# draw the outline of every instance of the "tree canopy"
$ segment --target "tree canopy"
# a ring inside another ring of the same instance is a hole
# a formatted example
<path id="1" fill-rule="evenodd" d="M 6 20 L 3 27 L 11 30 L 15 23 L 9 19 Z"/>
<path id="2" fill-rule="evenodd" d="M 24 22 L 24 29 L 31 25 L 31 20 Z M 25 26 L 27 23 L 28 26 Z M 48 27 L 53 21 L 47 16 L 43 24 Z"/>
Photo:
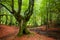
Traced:
<path id="1" fill-rule="evenodd" d="M 48 24 L 49 26 L 49 23 L 57 22 L 55 23 L 60 24 L 59 20 L 60 22 L 60 17 L 59 19 L 60 15 L 59 17 L 60 13 L 60 0 L 0 0 L 0 18 L 1 16 L 0 21 L 1 24 L 14 25 L 19 26 L 20 29 L 19 32 L 20 30 L 19 34 L 21 32 L 22 35 L 24 30 L 25 33 L 26 27 L 27 25 L 31 25 L 35 26 L 42 25 L 47 25 Z M 8 16 L 7 17 L 7 15 L 8 15 Z M 11 19 L 12 19 L 12 20 L 11 21 Z M 2 20 L 2 21 L 1 22 L 1 20 Z"/>

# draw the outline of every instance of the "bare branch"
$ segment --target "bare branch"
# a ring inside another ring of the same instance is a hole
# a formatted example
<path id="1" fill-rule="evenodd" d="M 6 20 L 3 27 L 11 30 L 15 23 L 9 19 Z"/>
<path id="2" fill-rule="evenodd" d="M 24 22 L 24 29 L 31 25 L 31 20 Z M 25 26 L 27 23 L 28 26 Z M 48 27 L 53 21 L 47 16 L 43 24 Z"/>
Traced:
<path id="1" fill-rule="evenodd" d="M 23 0 L 18 0 L 18 13 L 19 15 L 21 11 L 22 1 Z"/>
<path id="2" fill-rule="evenodd" d="M 33 13 L 34 1 L 35 0 L 29 0 L 29 6 L 27 10 L 25 12 L 26 15 L 25 16 L 26 21 L 27 21 L 31 18 L 30 17 Z"/>
<path id="3" fill-rule="evenodd" d="M 1 3 L 0 4 L 1 6 L 5 8 L 11 13 L 12 13 L 12 11 L 6 7 L 6 6 Z"/>
<path id="4" fill-rule="evenodd" d="M 29 0 L 29 4 L 28 8 L 24 13 L 25 17 L 27 15 L 31 5 L 31 1 Z"/>
<path id="5" fill-rule="evenodd" d="M 31 0 L 31 7 L 29 11 L 31 12 L 28 13 L 28 17 L 30 17 L 33 13 L 34 4 L 34 0 Z"/>
<path id="6" fill-rule="evenodd" d="M 15 11 L 14 8 L 14 0 L 12 0 L 11 9 L 12 7 L 12 13 L 13 15 Z"/>

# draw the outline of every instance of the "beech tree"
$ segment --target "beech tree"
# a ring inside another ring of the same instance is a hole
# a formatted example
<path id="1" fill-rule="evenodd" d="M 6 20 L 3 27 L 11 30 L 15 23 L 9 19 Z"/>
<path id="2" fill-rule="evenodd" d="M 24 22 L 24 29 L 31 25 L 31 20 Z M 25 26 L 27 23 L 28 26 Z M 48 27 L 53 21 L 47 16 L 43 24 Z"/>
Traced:
<path id="1" fill-rule="evenodd" d="M 34 0 L 29 0 L 29 5 L 27 9 L 25 10 L 24 15 L 23 17 L 21 14 L 21 10 L 22 4 L 22 0 L 18 0 L 17 4 L 18 2 L 18 10 L 17 12 L 14 8 L 14 0 L 11 0 L 11 4 L 10 7 L 11 5 L 11 10 L 1 2 L 0 1 L 0 5 L 6 9 L 12 14 L 13 14 L 13 15 L 18 22 L 19 24 L 19 31 L 18 35 L 20 36 L 21 35 L 30 33 L 27 29 L 26 27 L 27 23 L 28 22 L 30 18 L 33 13 L 34 4 Z M 2 1 L 4 0 L 0 0 Z M 6 1 L 7 1 L 8 0 L 6 0 Z"/>

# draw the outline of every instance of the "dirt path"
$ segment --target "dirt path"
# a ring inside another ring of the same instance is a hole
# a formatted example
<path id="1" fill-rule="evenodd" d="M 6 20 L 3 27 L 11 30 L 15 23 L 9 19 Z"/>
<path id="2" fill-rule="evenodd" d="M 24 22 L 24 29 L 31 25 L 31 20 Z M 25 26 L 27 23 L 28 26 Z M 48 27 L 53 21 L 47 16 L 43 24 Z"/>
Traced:
<path id="1" fill-rule="evenodd" d="M 40 34 L 40 35 L 36 33 L 29 35 L 24 35 L 20 37 L 16 37 L 16 39 L 14 40 L 56 40 L 56 39 L 49 37 L 45 36 Z"/>
<path id="2" fill-rule="evenodd" d="M 16 36 L 18 32 L 18 28 L 14 27 L 12 27 L 5 25 L 0 25 L 0 40 L 60 40 L 59 37 L 60 39 L 60 32 L 55 30 L 54 28 L 54 31 L 46 31 L 46 28 L 44 27 L 38 28 L 40 27 L 36 28 L 27 28 L 30 30 L 31 34 L 27 35 L 23 35 L 20 37 L 14 37 Z M 11 32 L 11 36 L 10 34 Z M 58 36 L 57 34 L 58 32 Z M 1 39 L 1 37 L 2 37 L 2 38 Z"/>
<path id="3" fill-rule="evenodd" d="M 60 31 L 58 30 L 59 31 L 55 30 L 51 30 L 53 31 L 47 30 L 46 31 L 44 27 L 43 29 L 45 30 L 41 30 L 38 26 L 38 28 L 30 28 L 30 31 L 32 31 L 36 32 L 41 35 L 46 36 L 49 38 L 49 37 L 52 38 L 57 39 L 55 40 L 60 40 Z"/>

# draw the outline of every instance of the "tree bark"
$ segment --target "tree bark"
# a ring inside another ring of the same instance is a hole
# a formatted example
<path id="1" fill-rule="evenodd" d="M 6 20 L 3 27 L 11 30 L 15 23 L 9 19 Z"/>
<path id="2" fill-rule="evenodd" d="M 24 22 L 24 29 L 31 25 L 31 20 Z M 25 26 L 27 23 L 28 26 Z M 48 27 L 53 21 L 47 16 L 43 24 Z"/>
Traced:
<path id="1" fill-rule="evenodd" d="M 14 18 L 15 17 L 19 24 L 19 31 L 18 36 L 21 36 L 22 34 L 26 34 L 30 33 L 27 29 L 26 27 L 27 23 L 28 22 L 30 18 L 33 13 L 34 1 L 35 0 L 29 0 L 29 6 L 26 13 L 24 12 L 26 14 L 24 18 L 22 15 L 20 15 L 21 12 L 22 0 L 18 0 L 18 11 L 17 13 L 14 9 L 14 0 L 12 0 L 12 6 L 11 4 L 12 11 L 4 5 L 1 3 L 0 4 L 1 5 L 7 9 L 12 15 L 13 13 Z M 27 14 L 27 12 L 28 12 L 28 13 Z"/>
<path id="2" fill-rule="evenodd" d="M 23 35 L 24 34 L 29 34 L 30 33 L 27 29 L 27 22 L 25 20 L 21 20 L 21 22 L 19 22 L 19 27 L 20 25 L 19 30 L 20 28 L 18 35 L 19 36 Z"/>

